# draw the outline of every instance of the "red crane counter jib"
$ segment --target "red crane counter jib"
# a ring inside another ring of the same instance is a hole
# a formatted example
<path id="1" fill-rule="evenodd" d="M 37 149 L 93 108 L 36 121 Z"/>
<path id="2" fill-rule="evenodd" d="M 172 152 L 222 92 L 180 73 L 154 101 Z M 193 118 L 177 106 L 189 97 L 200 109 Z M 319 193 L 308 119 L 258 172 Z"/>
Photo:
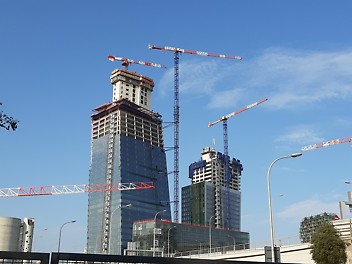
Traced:
<path id="1" fill-rule="evenodd" d="M 118 57 L 113 56 L 109 55 L 108 58 L 111 61 L 116 61 L 116 60 L 124 62 L 121 64 L 126 67 L 127 67 L 131 64 L 137 64 L 142 65 L 155 67 L 160 68 L 167 68 L 167 67 L 163 65 L 150 62 L 139 61 L 126 58 Z"/>
<path id="2" fill-rule="evenodd" d="M 178 52 L 182 53 L 198 55 L 203 56 L 207 56 L 221 58 L 233 59 L 238 60 L 242 60 L 242 57 L 238 56 L 226 55 L 212 53 L 200 51 L 187 50 L 185 49 L 167 46 L 163 47 L 159 47 L 154 45 L 149 45 L 148 48 L 151 49 L 163 50 L 167 51 Z"/>
<path id="3" fill-rule="evenodd" d="M 32 187 L 24 188 L 26 187 L 6 188 L 0 188 L 0 198 L 5 197 L 12 197 L 35 196 L 47 195 L 68 194 L 74 194 L 83 193 L 98 192 L 119 191 L 130 190 L 153 189 L 155 188 L 153 182 L 136 182 L 132 183 L 117 183 L 112 185 L 94 184 L 71 185 L 53 186 L 46 186 Z"/>

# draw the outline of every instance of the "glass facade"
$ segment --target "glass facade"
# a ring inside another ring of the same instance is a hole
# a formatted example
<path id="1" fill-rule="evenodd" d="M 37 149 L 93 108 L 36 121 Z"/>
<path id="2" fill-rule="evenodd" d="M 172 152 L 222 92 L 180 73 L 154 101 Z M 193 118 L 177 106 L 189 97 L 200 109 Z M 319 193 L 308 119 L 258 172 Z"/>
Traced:
<path id="1" fill-rule="evenodd" d="M 156 256 L 171 256 L 177 253 L 194 250 L 199 250 L 204 253 L 209 251 L 210 247 L 210 239 L 212 249 L 229 246 L 229 248 L 233 249 L 235 244 L 237 249 L 249 248 L 249 233 L 232 230 L 209 228 L 208 226 L 185 224 L 187 223 L 176 223 L 161 219 L 157 220 L 155 223 L 153 219 L 137 222 L 135 222 L 133 226 L 133 246 L 130 247 L 129 255 L 137 255 L 152 256 L 154 252 Z M 155 240 L 154 239 L 154 226 L 156 231 Z M 156 246 L 154 250 L 153 244 Z"/>
<path id="2" fill-rule="evenodd" d="M 134 221 L 153 218 L 157 212 L 166 210 L 158 216 L 171 220 L 169 191 L 161 115 L 150 110 L 151 104 L 151 94 L 155 82 L 150 78 L 125 69 L 115 70 L 111 73 L 110 80 L 113 87 L 113 101 L 99 106 L 94 109 L 94 113 L 91 117 L 91 162 L 89 184 L 95 184 L 104 185 L 108 188 L 119 183 L 125 184 L 132 183 L 152 182 L 155 188 L 101 192 L 90 192 L 88 198 L 88 214 L 87 247 L 88 253 L 99 253 L 122 254 L 128 243 L 132 238 L 132 226 Z"/>
<path id="3" fill-rule="evenodd" d="M 186 186 L 182 187 L 182 222 L 194 224 L 209 225 L 209 221 L 212 216 L 214 216 L 215 206 L 215 185 L 209 182 L 204 181 L 199 183 Z M 229 229 L 240 230 L 241 222 L 240 223 L 241 215 L 241 195 L 240 191 L 228 189 L 221 187 L 222 194 L 226 192 L 226 196 L 229 200 L 229 205 L 227 205 L 227 198 L 223 202 L 223 208 L 224 219 Z M 229 219 L 226 219 L 228 207 L 231 214 Z M 213 220 L 211 224 L 214 224 Z"/>
<path id="4" fill-rule="evenodd" d="M 201 160 L 190 164 L 189 169 L 189 177 L 192 181 L 190 185 L 182 188 L 182 222 L 205 225 L 209 225 L 209 221 L 212 216 L 212 225 L 218 228 L 224 228 L 232 230 L 241 230 L 241 193 L 240 189 L 241 175 L 243 168 L 239 160 L 235 159 L 230 160 L 227 164 L 228 172 L 231 176 L 228 180 L 225 176 L 225 158 L 222 153 L 216 152 L 214 148 L 207 147 L 202 149 Z"/>
<path id="5" fill-rule="evenodd" d="M 127 248 L 127 243 L 132 240 L 132 226 L 134 221 L 153 218 L 156 212 L 163 210 L 168 210 L 158 216 L 167 219 L 171 219 L 170 205 L 162 203 L 160 201 L 169 201 L 169 194 L 165 151 L 160 147 L 154 146 L 147 142 L 120 134 L 116 134 L 114 140 L 112 179 L 112 183 L 149 182 L 154 182 L 155 189 L 131 190 L 117 191 L 111 192 L 110 226 L 109 235 L 110 239 L 108 252 L 111 254 L 123 254 L 123 250 Z M 104 215 L 105 193 L 89 193 L 88 200 L 88 214 L 87 247 L 88 253 L 103 253 Z M 103 184 L 106 182 L 108 155 L 109 134 L 92 140 L 92 154 L 89 184 Z M 128 204 L 133 204 L 129 207 L 124 206 Z"/>

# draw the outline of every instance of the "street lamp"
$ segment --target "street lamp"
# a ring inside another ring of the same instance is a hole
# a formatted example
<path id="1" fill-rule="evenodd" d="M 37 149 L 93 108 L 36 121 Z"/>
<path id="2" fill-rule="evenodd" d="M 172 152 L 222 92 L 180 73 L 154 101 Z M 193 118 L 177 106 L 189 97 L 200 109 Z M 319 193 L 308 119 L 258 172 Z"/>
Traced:
<path id="1" fill-rule="evenodd" d="M 39 250 L 37 250 L 37 245 L 40 238 L 42 238 L 42 235 L 39 236 L 38 236 L 35 242 L 35 244 L 33 239 L 33 250 L 34 252 Z M 41 234 L 39 232 L 43 232 L 48 230 L 49 229 L 45 228 L 44 229 L 39 231 L 38 233 L 38 235 Z M 35 237 L 36 239 L 36 236 Z"/>
<path id="2" fill-rule="evenodd" d="M 211 253 L 212 245 L 212 239 L 211 224 L 212 218 L 213 218 L 216 216 L 214 215 L 210 217 L 209 222 L 209 253 Z"/>
<path id="3" fill-rule="evenodd" d="M 170 231 L 174 228 L 176 228 L 176 226 L 174 226 L 168 229 L 168 257 L 170 257 Z"/>
<path id="4" fill-rule="evenodd" d="M 75 223 L 76 221 L 77 220 L 73 220 L 71 221 L 65 222 L 60 228 L 59 236 L 58 247 L 58 251 L 57 251 L 59 254 L 60 250 L 61 236 L 62 232 L 62 228 L 67 224 L 71 223 Z"/>
<path id="5" fill-rule="evenodd" d="M 273 219 L 272 206 L 270 188 L 270 174 L 272 166 L 278 161 L 282 159 L 290 158 L 294 158 L 298 157 L 302 155 L 302 153 L 295 153 L 288 156 L 286 156 L 280 157 L 276 159 L 270 164 L 267 174 L 268 193 L 269 209 L 269 214 L 270 228 L 271 244 L 271 248 L 272 262 L 275 262 L 274 245 L 275 247 L 274 240 L 274 234 Z"/>
<path id="6" fill-rule="evenodd" d="M 158 214 L 163 212 L 167 212 L 167 210 L 165 209 L 161 211 L 158 211 L 155 215 L 154 219 L 154 223 L 153 238 L 153 258 L 155 255 L 155 250 L 156 234 L 156 219 Z"/>
<path id="7" fill-rule="evenodd" d="M 113 215 L 117 209 L 119 209 L 127 207 L 131 207 L 133 205 L 131 204 L 127 204 L 125 205 L 120 205 L 112 211 L 110 219 L 111 222 L 110 223 L 109 238 L 109 255 L 111 252 L 111 240 L 112 228 L 112 224 L 111 224 L 113 219 Z"/>

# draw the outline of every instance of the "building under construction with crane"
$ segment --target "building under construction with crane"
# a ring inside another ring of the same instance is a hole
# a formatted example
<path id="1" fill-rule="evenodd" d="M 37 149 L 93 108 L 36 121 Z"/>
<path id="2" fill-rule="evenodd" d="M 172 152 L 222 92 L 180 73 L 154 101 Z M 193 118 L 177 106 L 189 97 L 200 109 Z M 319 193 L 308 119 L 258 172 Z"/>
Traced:
<path id="1" fill-rule="evenodd" d="M 105 182 L 106 186 L 115 182 L 152 181 L 156 189 L 136 192 L 131 197 L 128 192 L 118 193 L 106 192 L 102 194 L 90 193 L 88 209 L 88 253 L 108 253 L 121 254 L 132 234 L 131 225 L 132 221 L 153 218 L 156 223 L 156 214 L 162 212 L 158 217 L 166 219 L 171 219 L 169 202 L 162 206 L 160 201 L 170 201 L 168 189 L 166 162 L 161 121 L 161 116 L 151 111 L 151 93 L 155 84 L 152 79 L 127 70 L 128 65 L 132 63 L 161 68 L 166 68 L 163 65 L 111 56 L 107 56 L 111 61 L 120 60 L 127 69 L 113 71 L 110 79 L 113 86 L 113 102 L 95 108 L 96 113 L 92 115 L 92 155 L 90 177 L 90 184 Z M 237 161 L 233 171 L 226 168 L 231 164 L 228 158 L 227 151 L 224 151 L 223 159 L 224 177 L 215 177 L 215 227 L 240 230 L 240 208 L 234 208 L 240 204 L 239 179 L 242 168 L 241 164 Z M 232 56 L 167 47 L 148 46 L 152 49 L 174 51 L 174 75 L 175 79 L 174 104 L 174 171 L 174 221 L 178 223 L 179 185 L 179 66 L 178 53 L 184 53 L 237 60 L 242 60 L 240 56 Z M 238 211 L 238 217 L 230 218 L 234 214 L 230 213 L 233 208 Z M 231 192 L 237 192 L 233 202 Z M 233 184 L 234 189 L 230 189 L 230 180 Z M 236 176 L 230 178 L 230 174 Z M 144 191 L 149 195 L 143 195 Z M 152 248 L 155 252 L 155 244 Z M 126 207 L 133 204 L 131 208 Z"/>
<path id="2" fill-rule="evenodd" d="M 156 212 L 164 211 L 158 217 L 165 219 L 171 219 L 170 204 L 162 204 L 161 201 L 170 201 L 169 192 L 161 115 L 151 111 L 151 95 L 154 85 L 153 79 L 147 77 L 125 69 L 113 70 L 110 78 L 113 89 L 112 101 L 94 109 L 94 113 L 91 117 L 91 162 L 89 184 L 101 184 L 112 185 L 116 182 L 153 182 L 155 187 L 131 192 L 90 192 L 88 199 L 88 215 L 87 248 L 88 253 L 99 253 L 122 254 L 132 236 L 132 222 L 139 220 L 153 218 Z"/>
<path id="3" fill-rule="evenodd" d="M 205 147 L 201 154 L 201 160 L 193 163 L 189 167 L 189 177 L 192 181 L 192 184 L 182 188 L 182 222 L 196 224 L 213 226 L 216 228 L 223 228 L 237 230 L 241 230 L 241 194 L 240 190 L 241 184 L 241 173 L 243 169 L 242 165 L 238 159 L 232 159 L 225 163 L 225 157 L 221 152 L 216 152 L 214 148 Z M 229 183 L 228 189 L 225 183 L 226 181 L 225 172 L 228 171 L 232 176 Z M 231 215 L 228 219 L 226 215 Z M 227 207 L 228 199 L 230 202 Z M 225 169 L 226 163 L 228 168 Z M 227 214 L 227 210 L 231 211 Z"/>

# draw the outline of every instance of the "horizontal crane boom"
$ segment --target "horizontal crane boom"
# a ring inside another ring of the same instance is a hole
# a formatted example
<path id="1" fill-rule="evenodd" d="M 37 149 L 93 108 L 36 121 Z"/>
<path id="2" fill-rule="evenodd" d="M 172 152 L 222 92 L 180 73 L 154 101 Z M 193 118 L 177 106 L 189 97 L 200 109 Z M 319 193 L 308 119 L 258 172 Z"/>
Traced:
<path id="1" fill-rule="evenodd" d="M 229 119 L 230 118 L 242 112 L 260 104 L 268 100 L 268 98 L 266 98 L 259 101 L 249 105 L 243 108 L 229 114 L 225 116 L 224 116 L 218 120 L 214 122 L 208 124 L 208 127 L 210 127 L 220 122 L 222 122 Z"/>
<path id="2" fill-rule="evenodd" d="M 347 137 L 349 138 L 344 138 L 332 140 L 325 142 L 324 142 L 317 144 L 309 145 L 302 148 L 300 149 L 303 151 L 312 150 L 314 149 L 326 147 L 340 144 L 345 143 L 352 142 L 352 137 Z"/>
<path id="3" fill-rule="evenodd" d="M 198 55 L 202 56 L 206 56 L 222 58 L 233 59 L 238 60 L 242 60 L 242 57 L 238 56 L 227 55 L 217 54 L 207 52 L 199 51 L 188 50 L 180 48 L 172 47 L 169 46 L 161 47 L 153 45 L 149 45 L 148 48 L 150 49 L 154 49 L 168 51 L 183 53 L 190 54 Z"/>
<path id="4" fill-rule="evenodd" d="M 108 58 L 110 61 L 114 61 L 116 60 L 124 62 L 122 64 L 122 65 L 127 67 L 128 65 L 132 63 L 133 64 L 138 64 L 142 65 L 155 67 L 160 68 L 167 68 L 167 67 L 163 65 L 150 62 L 138 61 L 126 58 L 118 57 L 113 56 L 109 55 Z"/>
<path id="5" fill-rule="evenodd" d="M 155 188 L 153 182 L 137 182 L 133 183 L 118 183 L 108 186 L 109 185 L 93 184 L 72 185 L 50 186 L 28 187 L 0 188 L 0 198 L 5 197 L 10 197 L 33 196 L 49 195 L 66 194 L 74 194 L 83 193 L 98 192 L 119 191 L 128 190 L 132 190 L 151 189 Z"/>

